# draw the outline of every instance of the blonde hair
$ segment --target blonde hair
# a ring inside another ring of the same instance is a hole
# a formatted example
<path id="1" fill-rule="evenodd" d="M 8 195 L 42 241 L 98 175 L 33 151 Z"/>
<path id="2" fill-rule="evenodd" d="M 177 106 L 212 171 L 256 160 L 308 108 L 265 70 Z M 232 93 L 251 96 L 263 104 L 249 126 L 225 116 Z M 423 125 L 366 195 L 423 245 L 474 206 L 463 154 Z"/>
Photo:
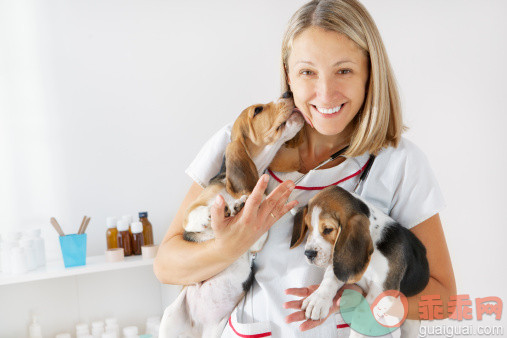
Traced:
<path id="1" fill-rule="evenodd" d="M 374 22 L 367 10 L 357 0 L 314 0 L 304 5 L 294 14 L 289 22 L 282 43 L 281 64 L 282 80 L 282 93 L 289 91 L 288 78 L 288 59 L 291 53 L 293 40 L 302 32 L 309 27 L 318 27 L 345 35 L 359 46 L 369 58 L 369 77 L 366 97 L 362 107 L 353 122 L 355 126 L 346 155 L 351 156 L 358 156 L 367 151 L 375 155 L 381 148 L 389 146 L 396 147 L 401 139 L 401 135 L 405 128 L 402 121 L 401 106 L 395 79 L 382 39 Z"/>

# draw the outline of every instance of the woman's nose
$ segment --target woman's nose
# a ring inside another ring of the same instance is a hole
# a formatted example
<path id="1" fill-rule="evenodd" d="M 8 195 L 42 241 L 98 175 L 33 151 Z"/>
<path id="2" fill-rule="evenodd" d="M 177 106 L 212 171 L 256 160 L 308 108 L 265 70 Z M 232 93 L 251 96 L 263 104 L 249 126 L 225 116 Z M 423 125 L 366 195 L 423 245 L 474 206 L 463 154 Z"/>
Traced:
<path id="1" fill-rule="evenodd" d="M 336 98 L 336 97 L 340 95 L 336 84 L 331 77 L 322 77 L 318 79 L 316 91 L 318 96 L 321 100 L 323 102 L 333 102 Z M 329 108 L 331 107 L 326 107 Z"/>

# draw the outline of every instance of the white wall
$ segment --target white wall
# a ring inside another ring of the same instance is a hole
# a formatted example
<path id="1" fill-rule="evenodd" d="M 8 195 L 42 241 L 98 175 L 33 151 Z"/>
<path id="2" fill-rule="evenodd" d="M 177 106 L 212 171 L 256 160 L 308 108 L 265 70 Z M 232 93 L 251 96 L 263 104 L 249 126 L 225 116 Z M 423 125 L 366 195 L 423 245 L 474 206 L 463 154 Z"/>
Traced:
<path id="1" fill-rule="evenodd" d="M 51 257 L 58 256 L 57 235 L 48 225 L 49 217 L 55 216 L 69 233 L 76 230 L 83 215 L 91 216 L 88 254 L 101 254 L 105 248 L 105 217 L 147 210 L 154 225 L 156 242 L 160 241 L 191 182 L 183 171 L 206 139 L 249 104 L 271 100 L 278 95 L 279 81 L 278 73 L 280 40 L 289 17 L 304 1 L 135 1 L 66 1 L 0 0 L 0 161 L 0 232 L 43 226 Z M 505 157 L 507 110 L 504 105 L 507 51 L 505 42 L 507 2 L 499 0 L 381 0 L 364 0 L 380 29 L 400 85 L 406 123 L 412 129 L 405 135 L 416 142 L 427 154 L 438 177 L 448 204 L 442 218 L 460 292 L 472 297 L 499 296 L 506 300 L 506 270 L 500 266 L 505 258 L 504 243 L 507 234 L 504 214 L 507 161 Z"/>

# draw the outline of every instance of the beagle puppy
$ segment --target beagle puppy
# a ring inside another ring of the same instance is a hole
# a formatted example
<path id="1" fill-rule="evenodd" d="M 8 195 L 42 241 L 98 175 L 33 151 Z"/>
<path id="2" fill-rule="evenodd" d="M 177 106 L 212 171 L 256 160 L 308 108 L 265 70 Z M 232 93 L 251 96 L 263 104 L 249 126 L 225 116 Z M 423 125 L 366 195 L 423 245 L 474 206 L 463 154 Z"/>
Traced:
<path id="1" fill-rule="evenodd" d="M 212 179 L 209 185 L 189 207 L 186 211 L 184 221 L 184 239 L 188 241 L 200 242 L 215 238 L 210 223 L 210 209 L 219 193 L 225 200 L 225 216 L 233 216 L 241 210 L 248 196 L 254 188 L 260 176 L 267 168 L 280 148 L 300 131 L 304 123 L 303 117 L 297 112 L 293 112 L 294 104 L 291 95 L 287 93 L 277 101 L 266 104 L 256 104 L 245 109 L 239 116 L 232 127 L 231 142 L 226 149 L 224 164 L 220 173 Z M 215 276 L 206 281 L 185 287 L 175 301 L 165 310 L 161 324 L 160 337 L 212 337 L 219 336 L 228 318 L 253 281 L 253 272 L 250 262 L 250 254 L 261 250 L 267 238 L 267 232 L 244 254 L 230 266 Z"/>
<path id="2" fill-rule="evenodd" d="M 312 198 L 306 207 L 299 209 L 295 217 L 291 246 L 293 248 L 301 244 L 308 231 L 308 237 L 305 248 L 305 255 L 308 262 L 326 269 L 323 280 L 318 289 L 304 300 L 302 307 L 308 319 L 317 320 L 326 318 L 338 289 L 347 283 L 357 283 L 367 294 L 365 298 L 370 305 L 384 292 L 388 290 L 400 291 L 406 298 L 417 294 L 425 288 L 429 280 L 429 269 L 425 247 L 413 233 L 386 215 L 380 210 L 360 197 L 337 186 L 332 186 L 324 189 Z M 415 320 L 406 320 L 401 328 L 402 337 L 416 337 L 418 332 L 419 322 Z M 387 305 L 385 299 L 379 308 L 374 311 L 376 318 L 389 315 L 388 311 L 394 300 Z M 352 329 L 350 337 L 363 337 Z"/>

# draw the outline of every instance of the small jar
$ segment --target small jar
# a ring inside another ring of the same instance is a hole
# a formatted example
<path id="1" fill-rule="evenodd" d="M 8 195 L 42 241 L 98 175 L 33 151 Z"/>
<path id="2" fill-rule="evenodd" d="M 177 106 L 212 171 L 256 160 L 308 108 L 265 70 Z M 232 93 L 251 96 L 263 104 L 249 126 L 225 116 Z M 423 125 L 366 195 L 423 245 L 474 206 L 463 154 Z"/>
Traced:
<path id="1" fill-rule="evenodd" d="M 142 254 L 142 250 L 141 248 L 144 244 L 143 230 L 143 226 L 141 222 L 133 222 L 131 226 L 132 232 L 133 255 L 140 255 Z"/>
<path id="2" fill-rule="evenodd" d="M 118 238 L 117 222 L 117 218 L 115 217 L 108 217 L 106 220 L 107 228 L 106 235 L 107 247 L 108 251 L 110 249 L 118 248 L 118 243 L 117 236 Z"/>
<path id="3" fill-rule="evenodd" d="M 129 231 L 129 225 L 127 221 L 123 219 L 118 222 L 117 228 L 118 230 L 118 247 L 120 247 L 124 249 L 124 256 L 128 256 L 132 255 L 132 248 L 131 237 Z"/>

